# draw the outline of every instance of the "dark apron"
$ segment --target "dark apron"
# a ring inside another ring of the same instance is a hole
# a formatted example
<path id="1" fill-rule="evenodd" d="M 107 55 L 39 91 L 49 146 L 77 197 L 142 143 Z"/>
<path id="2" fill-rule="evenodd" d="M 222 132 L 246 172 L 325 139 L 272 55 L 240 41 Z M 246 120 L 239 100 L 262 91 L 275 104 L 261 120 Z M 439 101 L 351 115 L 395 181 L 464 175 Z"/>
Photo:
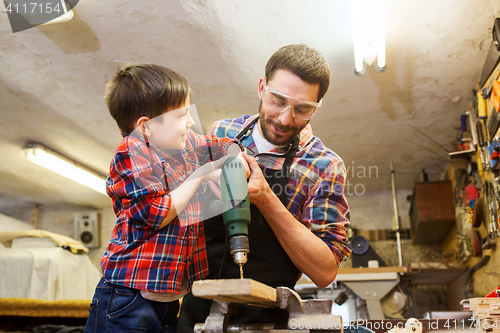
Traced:
<path id="1" fill-rule="evenodd" d="M 274 233 L 262 214 L 256 206 L 251 204 L 251 222 L 249 226 L 249 237 L 250 251 L 247 262 L 243 268 L 245 278 L 250 278 L 273 287 L 285 286 L 293 289 L 300 273 L 280 244 Z M 227 228 L 223 225 L 222 214 L 203 221 L 204 227 L 209 268 L 209 274 L 205 279 L 236 279 L 240 278 L 238 266 L 234 263 L 227 240 Z M 238 313 L 230 317 L 230 324 L 273 323 L 286 326 L 288 315 L 286 311 L 275 308 L 264 308 L 252 306 L 238 306 Z M 195 323 L 203 323 L 209 314 L 212 301 L 196 298 L 190 293 L 183 298 L 182 307 L 179 319 L 178 332 L 182 333 L 192 332 Z M 268 184 L 279 198 L 283 205 L 287 206 L 287 188 L 289 176 L 289 171 L 298 147 L 299 138 L 297 135 L 285 157 L 284 170 L 275 170 L 261 167 Z M 207 210 L 212 205 L 220 205 L 220 201 L 212 194 L 206 194 L 214 197 L 207 201 Z M 258 119 L 257 118 L 240 132 L 235 139 L 240 139 Z"/>

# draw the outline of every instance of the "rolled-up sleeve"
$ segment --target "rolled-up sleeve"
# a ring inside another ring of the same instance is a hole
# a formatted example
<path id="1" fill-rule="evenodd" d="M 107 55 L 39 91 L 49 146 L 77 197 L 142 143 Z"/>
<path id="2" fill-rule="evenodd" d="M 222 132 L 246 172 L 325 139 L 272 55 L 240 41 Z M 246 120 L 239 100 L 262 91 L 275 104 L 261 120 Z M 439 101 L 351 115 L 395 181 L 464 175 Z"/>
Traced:
<path id="1" fill-rule="evenodd" d="M 339 264 L 350 255 L 351 251 L 348 246 L 347 231 L 350 216 L 348 204 L 344 193 L 346 171 L 343 162 L 333 161 L 312 189 L 306 205 L 303 210 L 302 221 L 315 234 L 325 242 L 337 257 Z"/>

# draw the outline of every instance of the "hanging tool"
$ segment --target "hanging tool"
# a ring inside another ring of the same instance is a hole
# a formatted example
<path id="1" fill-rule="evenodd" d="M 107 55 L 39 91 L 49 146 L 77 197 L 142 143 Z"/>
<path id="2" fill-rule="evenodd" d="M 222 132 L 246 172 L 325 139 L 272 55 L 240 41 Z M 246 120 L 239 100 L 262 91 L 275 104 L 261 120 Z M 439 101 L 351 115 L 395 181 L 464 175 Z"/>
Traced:
<path id="1" fill-rule="evenodd" d="M 494 106 L 497 111 L 500 110 L 500 81 L 496 80 L 495 80 L 493 84 L 493 89 L 492 98 Z"/>
<path id="2" fill-rule="evenodd" d="M 246 173 L 242 161 L 237 157 L 229 157 L 225 162 L 222 169 L 221 180 L 221 200 L 223 207 L 223 220 L 225 225 L 228 229 L 228 233 L 230 238 L 230 252 L 233 256 L 233 261 L 240 267 L 240 277 L 243 278 L 243 266 L 247 261 L 247 254 L 249 253 L 248 226 L 251 222 L 250 211 L 250 202 L 248 194 L 248 190 Z"/>
<path id="3" fill-rule="evenodd" d="M 500 51 L 500 40 L 499 42 L 500 34 L 500 17 L 494 20 L 493 33 L 493 43 L 495 46 L 497 51 Z"/>
<path id="4" fill-rule="evenodd" d="M 499 39 L 500 35 L 500 18 L 496 18 L 494 21 L 493 32 L 493 38 L 491 43 L 488 49 L 487 55 L 481 73 L 479 81 L 479 86 L 482 87 L 490 76 L 493 71 L 499 63 L 500 47 Z"/>
<path id="5" fill-rule="evenodd" d="M 485 226 L 487 230 L 487 236 L 482 239 L 482 249 L 490 249 L 495 245 L 497 237 L 500 237 L 500 233 L 498 229 L 498 207 L 497 202 L 494 191 L 494 188 L 491 182 L 485 180 L 484 186 L 484 190 L 486 203 L 488 208 L 488 222 Z"/>
<path id="6" fill-rule="evenodd" d="M 485 193 L 483 188 L 481 179 L 479 174 L 479 170 L 477 170 L 472 172 L 472 176 L 474 184 L 477 189 L 479 193 L 483 193 L 476 199 L 475 205 L 476 207 L 476 214 L 473 223 L 473 227 L 479 227 L 483 221 L 486 226 L 488 222 L 487 213 L 487 204 L 485 198 Z"/>
<path id="7" fill-rule="evenodd" d="M 486 149 L 488 163 L 493 171 L 497 170 L 500 166 L 499 151 L 500 145 L 499 141 L 495 139 L 491 143 L 491 144 L 485 147 Z"/>
<path id="8" fill-rule="evenodd" d="M 487 116 L 486 111 L 486 103 L 480 91 L 479 90 L 476 94 L 477 100 L 478 118 L 483 121 L 486 139 L 487 140 L 489 140 L 489 134 L 485 131 L 487 131 L 486 120 Z"/>
<path id="9" fill-rule="evenodd" d="M 489 84 L 488 87 L 482 88 L 481 91 L 483 99 L 485 99 L 486 100 L 489 96 L 491 92 L 494 81 L 496 80 L 500 71 L 500 66 L 498 66 L 498 67 L 493 74 L 493 75 Z"/>
<path id="10" fill-rule="evenodd" d="M 470 118 L 470 122 L 471 130 L 473 138 L 473 144 L 475 144 L 479 153 L 481 168 L 482 169 L 487 167 L 484 166 L 487 162 L 483 152 L 483 148 L 485 143 L 483 132 L 481 124 L 477 118 L 474 111 L 467 111 L 466 113 Z M 480 112 L 479 103 L 478 104 L 478 116 L 485 115 L 485 111 L 481 110 Z M 478 100 L 481 97 L 477 96 Z"/>
<path id="11" fill-rule="evenodd" d="M 494 177 L 493 183 L 492 181 L 494 191 L 498 206 L 500 206 L 500 177 L 496 177 L 495 179 Z"/>
<path id="12" fill-rule="evenodd" d="M 472 250 L 472 255 L 475 257 L 479 257 L 482 255 L 482 251 L 480 239 L 478 231 L 474 228 L 472 227 L 467 231 L 466 236 L 470 239 Z"/>

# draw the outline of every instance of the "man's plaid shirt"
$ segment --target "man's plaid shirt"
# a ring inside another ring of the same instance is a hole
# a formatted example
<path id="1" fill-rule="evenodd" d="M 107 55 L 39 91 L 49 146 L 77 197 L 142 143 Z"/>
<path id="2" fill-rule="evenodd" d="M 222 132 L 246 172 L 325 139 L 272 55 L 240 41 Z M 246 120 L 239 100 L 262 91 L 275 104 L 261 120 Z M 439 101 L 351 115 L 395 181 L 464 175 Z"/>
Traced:
<path id="1" fill-rule="evenodd" d="M 291 167 L 291 172 L 286 191 L 288 198 L 287 208 L 291 214 L 325 242 L 336 256 L 339 263 L 352 253 L 347 244 L 347 228 L 349 224 L 350 214 L 344 191 L 346 176 L 346 171 L 343 160 L 331 150 L 326 147 L 317 137 L 313 136 L 310 125 L 307 125 L 300 133 L 299 147 Z M 285 150 L 275 149 L 267 153 L 258 153 L 251 134 L 251 129 L 241 139 L 241 143 L 246 149 L 246 153 L 257 158 L 258 165 L 275 170 L 281 170 L 285 159 Z M 209 134 L 219 137 L 234 137 L 253 120 L 257 117 L 246 115 L 238 118 L 221 120 L 214 123 L 211 128 Z"/>
<path id="2" fill-rule="evenodd" d="M 187 271 L 189 287 L 195 280 L 203 279 L 208 273 L 203 226 L 200 222 L 204 186 L 200 187 L 186 206 L 170 224 L 163 228 L 159 227 L 169 211 L 171 204 L 170 192 L 174 190 L 201 165 L 219 158 L 225 155 L 229 146 L 238 141 L 233 139 L 202 136 L 189 132 L 185 149 L 169 156 L 135 136 L 125 136 L 116 149 L 107 180 L 107 193 L 111 197 L 114 211 L 118 218 L 112 232 L 110 242 L 101 260 L 103 275 L 107 282 L 137 289 L 158 292 L 180 293 L 182 280 Z"/>

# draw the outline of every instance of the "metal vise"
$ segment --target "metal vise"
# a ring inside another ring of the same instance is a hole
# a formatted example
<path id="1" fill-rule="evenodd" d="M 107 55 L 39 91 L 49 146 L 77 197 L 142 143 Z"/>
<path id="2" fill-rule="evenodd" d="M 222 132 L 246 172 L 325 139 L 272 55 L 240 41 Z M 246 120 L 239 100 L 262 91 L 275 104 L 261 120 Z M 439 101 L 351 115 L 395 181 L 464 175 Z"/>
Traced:
<path id="1" fill-rule="evenodd" d="M 280 308 L 289 311 L 289 316 L 287 329 L 274 329 L 274 323 L 264 324 L 255 324 L 233 325 L 229 324 L 229 316 L 235 312 L 236 304 L 230 304 L 229 302 L 214 300 L 209 315 L 204 324 L 197 324 L 194 329 L 194 333 L 263 333 L 296 331 L 305 332 L 310 332 L 310 330 L 328 330 L 330 333 L 332 330 L 343 333 L 343 325 L 341 316 L 331 314 L 333 300 L 318 299 L 302 300 L 298 293 L 286 287 L 277 287 L 277 299 Z"/>

